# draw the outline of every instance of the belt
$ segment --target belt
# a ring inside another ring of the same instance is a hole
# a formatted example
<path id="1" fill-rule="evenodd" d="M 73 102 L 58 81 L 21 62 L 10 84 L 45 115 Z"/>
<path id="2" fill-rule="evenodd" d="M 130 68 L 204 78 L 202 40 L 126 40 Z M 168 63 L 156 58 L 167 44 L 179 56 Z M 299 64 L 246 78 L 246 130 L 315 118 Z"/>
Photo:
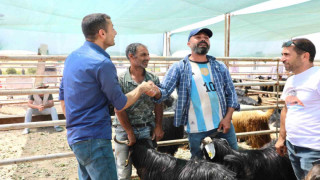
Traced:
<path id="1" fill-rule="evenodd" d="M 142 128 L 147 126 L 151 126 L 151 123 L 149 122 L 145 122 L 147 123 L 135 124 L 130 125 L 135 128 Z M 115 126 L 115 128 L 119 126 L 122 126 L 120 125 L 113 125 L 114 128 Z"/>
<path id="2" fill-rule="evenodd" d="M 149 122 L 145 122 L 147 123 L 137 124 L 133 124 L 132 127 L 136 128 L 140 128 L 148 126 L 151 126 L 151 123 Z"/>

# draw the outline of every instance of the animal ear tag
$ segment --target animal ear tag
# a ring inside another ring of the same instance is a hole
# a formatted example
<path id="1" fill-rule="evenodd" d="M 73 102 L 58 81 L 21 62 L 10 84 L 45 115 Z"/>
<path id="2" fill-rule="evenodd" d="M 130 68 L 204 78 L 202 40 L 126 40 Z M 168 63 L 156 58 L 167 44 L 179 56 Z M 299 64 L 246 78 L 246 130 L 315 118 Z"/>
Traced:
<path id="1" fill-rule="evenodd" d="M 205 147 L 205 148 L 210 159 L 213 159 L 214 158 L 216 153 L 215 148 L 213 143 L 208 143 L 210 144 L 206 144 Z"/>

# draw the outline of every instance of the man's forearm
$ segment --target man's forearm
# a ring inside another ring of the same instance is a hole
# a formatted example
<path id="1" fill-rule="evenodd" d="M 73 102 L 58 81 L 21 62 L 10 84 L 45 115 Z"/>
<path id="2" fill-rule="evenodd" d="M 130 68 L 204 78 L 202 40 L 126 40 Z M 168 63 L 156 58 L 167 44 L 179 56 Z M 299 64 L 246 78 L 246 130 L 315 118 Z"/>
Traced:
<path id="1" fill-rule="evenodd" d="M 33 109 L 37 109 L 37 106 L 32 104 L 28 104 L 28 107 Z"/>
<path id="2" fill-rule="evenodd" d="M 134 134 L 132 126 L 129 121 L 128 116 L 126 112 L 127 111 L 122 111 L 120 112 L 116 112 L 117 117 L 122 127 L 126 132 L 128 135 L 132 135 Z"/>
<path id="3" fill-rule="evenodd" d="M 38 109 L 38 105 L 34 105 L 34 104 L 29 102 L 28 105 L 28 107 L 34 109 Z"/>
<path id="4" fill-rule="evenodd" d="M 43 108 L 50 108 L 54 106 L 54 104 L 53 100 L 51 100 L 43 106 L 45 107 Z"/>
<path id="5" fill-rule="evenodd" d="M 155 120 L 156 126 L 158 126 L 162 127 L 163 111 L 163 105 L 162 103 L 160 104 L 155 104 L 154 113 L 155 111 Z"/>
<path id="6" fill-rule="evenodd" d="M 233 113 L 235 109 L 230 107 L 228 107 L 226 114 L 224 118 L 226 119 L 230 119 L 231 121 Z"/>
<path id="7" fill-rule="evenodd" d="M 282 138 L 284 141 L 286 138 L 286 134 L 285 123 L 287 111 L 287 109 L 286 105 L 285 105 L 282 110 L 281 112 L 280 119 L 280 137 L 278 138 Z"/>
<path id="8" fill-rule="evenodd" d="M 66 117 L 65 103 L 64 100 L 60 100 L 62 110 L 65 117 Z"/>

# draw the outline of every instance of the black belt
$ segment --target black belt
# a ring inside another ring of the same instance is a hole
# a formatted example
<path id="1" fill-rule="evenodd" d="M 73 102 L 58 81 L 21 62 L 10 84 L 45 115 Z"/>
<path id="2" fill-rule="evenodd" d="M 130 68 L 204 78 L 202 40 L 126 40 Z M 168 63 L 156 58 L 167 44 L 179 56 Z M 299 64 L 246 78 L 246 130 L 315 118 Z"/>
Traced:
<path id="1" fill-rule="evenodd" d="M 140 128 L 148 126 L 151 126 L 151 123 L 149 122 L 145 122 L 147 123 L 137 124 L 133 124 L 132 127 L 136 128 Z"/>

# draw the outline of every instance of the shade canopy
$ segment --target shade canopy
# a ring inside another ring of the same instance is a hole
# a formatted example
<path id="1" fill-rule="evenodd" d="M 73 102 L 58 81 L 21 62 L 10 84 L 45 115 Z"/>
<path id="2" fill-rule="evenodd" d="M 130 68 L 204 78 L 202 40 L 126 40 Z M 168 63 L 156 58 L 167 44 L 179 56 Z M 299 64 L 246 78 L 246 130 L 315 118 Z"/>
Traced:
<path id="1" fill-rule="evenodd" d="M 291 39 L 291 38 L 307 34 L 316 33 L 320 31 L 320 1 L 314 0 L 282 8 L 265 11 L 257 13 L 231 16 L 230 35 L 230 56 L 253 56 L 257 57 L 262 56 L 279 56 L 280 54 L 282 42 Z M 218 56 L 224 56 L 224 31 L 225 22 L 220 22 L 206 27 L 213 31 L 213 36 L 211 39 L 212 44 L 210 52 Z M 172 35 L 172 43 L 171 47 L 173 53 L 181 50 L 181 44 L 186 44 L 187 40 L 188 32 L 183 32 Z M 184 49 L 189 49 L 186 45 Z"/>
<path id="2" fill-rule="evenodd" d="M 87 14 L 96 13 L 105 13 L 110 15 L 117 31 L 121 34 L 147 34 L 162 33 L 170 31 L 192 23 L 200 21 L 220 15 L 229 12 L 231 12 L 262 2 L 266 0 L 248 0 L 244 1 L 234 0 L 225 0 L 223 1 L 217 0 L 162 0 L 74 0 L 62 1 L 64 0 L 0 0 L 0 6 L 1 12 L 0 28 L 20 30 L 24 30 L 44 32 L 73 33 L 81 33 L 80 27 L 82 18 Z"/>
<path id="3" fill-rule="evenodd" d="M 140 42 L 147 45 L 151 54 L 162 55 L 163 49 L 163 34 L 184 26 L 215 17 L 227 13 L 231 13 L 244 8 L 267 1 L 268 0 L 247 0 L 243 1 L 237 0 L 174 0 L 83 0 L 79 1 L 73 0 L 0 0 L 0 50 L 15 49 L 36 51 L 40 44 L 48 44 L 50 54 L 67 54 L 81 45 L 84 40 L 81 30 L 81 21 L 85 15 L 93 13 L 105 13 L 110 15 L 115 28 L 118 33 L 116 37 L 116 45 L 106 50 L 112 55 L 124 55 L 125 48 L 129 43 Z M 282 41 L 292 37 L 319 31 L 320 0 L 313 0 L 307 2 L 273 10 L 250 14 L 231 16 L 231 37 L 230 56 L 272 56 L 277 54 Z M 223 56 L 224 42 L 224 21 L 208 26 L 213 32 L 212 43 L 210 53 L 216 56 Z M 188 32 L 173 34 L 171 38 L 171 53 L 189 49 L 186 44 Z"/>

